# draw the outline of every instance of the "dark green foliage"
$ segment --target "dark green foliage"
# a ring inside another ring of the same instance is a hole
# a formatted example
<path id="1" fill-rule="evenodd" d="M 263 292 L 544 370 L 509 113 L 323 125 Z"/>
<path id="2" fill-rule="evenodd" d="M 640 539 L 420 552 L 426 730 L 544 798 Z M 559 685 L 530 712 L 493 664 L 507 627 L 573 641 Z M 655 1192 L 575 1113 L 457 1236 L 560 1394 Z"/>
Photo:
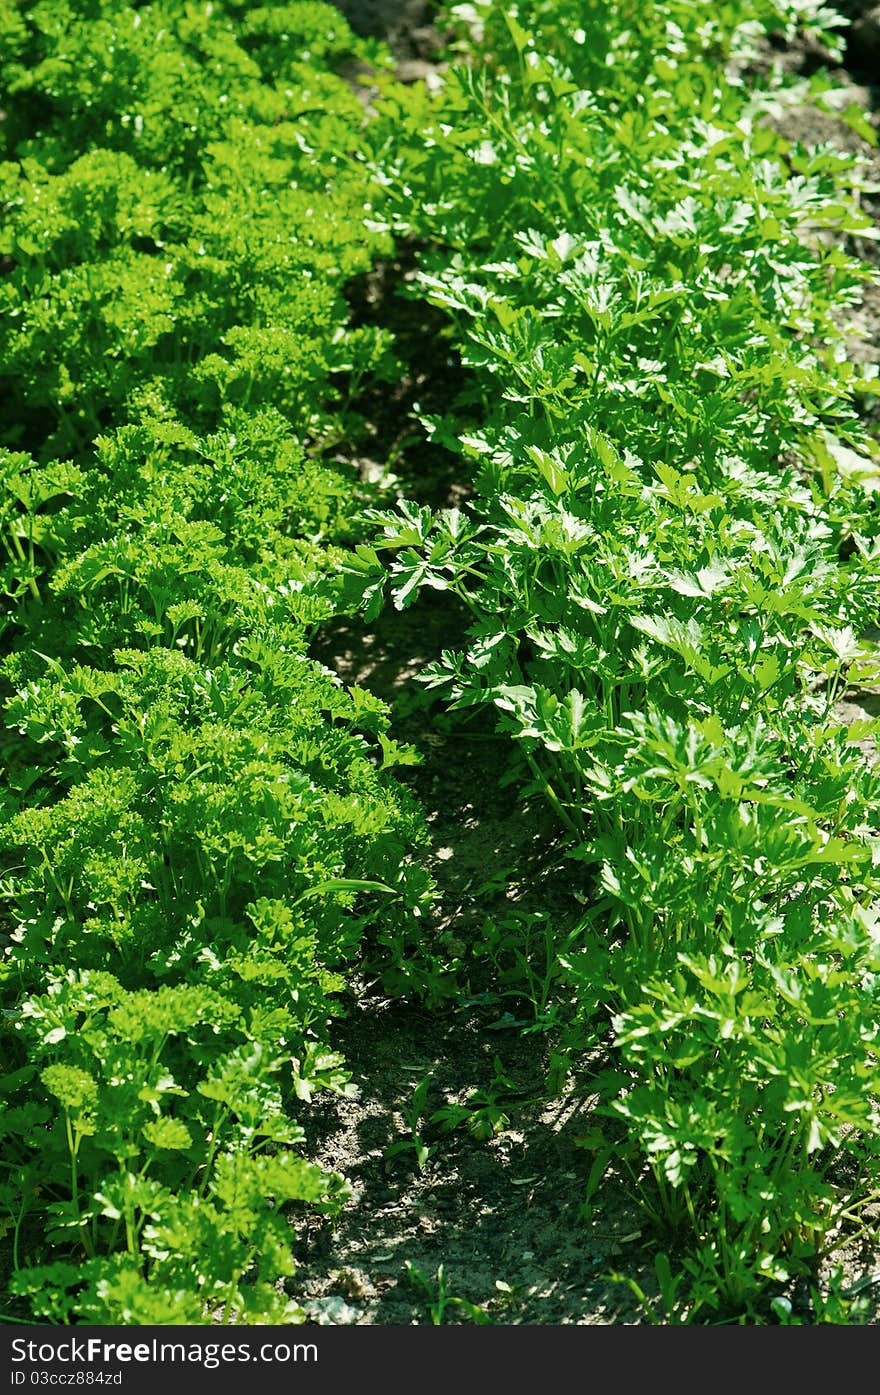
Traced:
<path id="1" fill-rule="evenodd" d="M 877 619 L 876 453 L 854 413 L 853 390 L 874 390 L 845 356 L 846 314 L 868 274 L 826 230 L 874 232 L 852 198 L 860 167 L 833 148 L 803 149 L 777 136 L 764 119 L 774 103 L 803 99 L 806 84 L 768 88 L 724 75 L 723 61 L 765 29 L 783 29 L 816 6 L 651 4 L 598 7 L 535 1 L 515 9 L 483 3 L 457 13 L 480 39 L 481 63 L 452 69 L 437 97 L 403 95 L 372 130 L 388 225 L 424 240 L 421 293 L 446 310 L 471 381 L 459 404 L 427 429 L 475 463 L 477 498 L 467 511 L 373 510 L 376 537 L 354 565 L 374 610 L 386 548 L 395 605 L 409 605 L 423 586 L 453 591 L 473 612 L 469 649 L 445 655 L 426 678 L 460 707 L 489 703 L 515 743 L 514 770 L 524 794 L 549 800 L 590 909 L 533 1003 L 546 1020 L 546 983 L 560 996 L 568 1059 L 612 1037 L 616 1067 L 599 1082 L 612 1152 L 628 1158 L 648 1213 L 684 1252 L 697 1307 L 728 1318 L 764 1312 L 776 1286 L 816 1265 L 839 1225 L 875 1195 L 878 1182 L 877 935 L 880 781 L 856 743 L 877 731 L 874 722 L 848 728 L 833 705 L 847 684 L 877 682 L 880 662 L 865 632 Z M 843 1182 L 842 1154 L 855 1157 L 859 1185 Z M 398 134 L 410 122 L 415 157 Z"/>

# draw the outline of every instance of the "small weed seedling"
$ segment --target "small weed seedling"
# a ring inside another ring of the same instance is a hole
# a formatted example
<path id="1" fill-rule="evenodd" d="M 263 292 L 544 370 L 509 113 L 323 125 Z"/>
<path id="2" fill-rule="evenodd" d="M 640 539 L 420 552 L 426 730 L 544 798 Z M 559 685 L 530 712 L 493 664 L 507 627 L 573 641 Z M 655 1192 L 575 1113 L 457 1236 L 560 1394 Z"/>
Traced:
<path id="1" fill-rule="evenodd" d="M 413 1291 L 426 1302 L 432 1325 L 444 1325 L 447 1311 L 451 1308 L 477 1325 L 491 1325 L 493 1320 L 484 1308 L 460 1296 L 451 1294 L 448 1288 L 444 1265 L 440 1264 L 433 1278 L 429 1276 L 409 1260 L 406 1265 L 406 1279 Z"/>

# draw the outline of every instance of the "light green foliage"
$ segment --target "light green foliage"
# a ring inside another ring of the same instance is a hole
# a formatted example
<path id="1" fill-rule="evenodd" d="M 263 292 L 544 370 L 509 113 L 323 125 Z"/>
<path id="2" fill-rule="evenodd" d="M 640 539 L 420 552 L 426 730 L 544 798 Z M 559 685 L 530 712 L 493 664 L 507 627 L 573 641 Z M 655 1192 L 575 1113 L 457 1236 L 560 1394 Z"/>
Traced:
<path id="1" fill-rule="evenodd" d="M 776 135 L 765 119 L 774 104 L 823 96 L 823 82 L 762 85 L 723 68 L 765 32 L 833 18 L 815 7 L 757 4 L 554 5 L 537 0 L 514 8 L 479 3 L 454 12 L 480 45 L 480 64 L 452 67 L 437 97 L 403 94 L 371 132 L 387 225 L 424 241 L 420 292 L 448 313 L 450 333 L 470 371 L 467 391 L 428 431 L 473 462 L 478 496 L 466 511 L 373 510 L 374 540 L 352 565 L 374 610 L 386 551 L 393 603 L 408 606 L 423 586 L 453 592 L 473 613 L 469 648 L 447 654 L 425 677 L 457 707 L 491 704 L 511 739 L 522 794 L 549 800 L 588 910 L 578 936 L 547 936 L 559 959 L 536 979 L 533 947 L 495 939 L 501 965 L 546 1022 L 550 984 L 567 1021 L 563 1043 L 570 1059 L 613 1034 L 615 1067 L 600 1080 L 611 1153 L 627 1157 L 649 1216 L 682 1247 L 695 1296 L 684 1307 L 723 1318 L 766 1313 L 780 1285 L 814 1267 L 837 1227 L 877 1192 L 877 858 L 880 782 L 855 743 L 875 727 L 846 728 L 833 704 L 847 684 L 877 681 L 876 646 L 861 637 L 877 619 L 878 535 L 872 496 L 837 466 L 840 444 L 877 457 L 854 412 L 853 393 L 872 387 L 846 358 L 847 313 L 868 273 L 826 231 L 873 233 L 855 200 L 860 167 L 830 146 L 807 150 Z M 842 1154 L 853 1157 L 859 1185 L 843 1183 Z M 418 153 L 399 140 L 407 121 Z"/>
<path id="2" fill-rule="evenodd" d="M 0 66 L 9 112 L 0 129 L 8 161 L 0 167 L 0 202 L 4 210 L 0 250 L 12 263 L 0 281 L 0 375 L 16 387 L 1 427 L 13 436 L 39 426 L 57 453 L 81 452 L 99 431 L 129 418 L 134 396 L 152 417 L 158 409 L 214 429 L 228 409 L 272 402 L 303 437 L 337 435 L 329 374 L 389 369 L 386 335 L 349 328 L 341 288 L 388 241 L 363 229 L 364 180 L 351 161 L 364 113 L 356 97 L 328 66 L 352 54 L 370 58 L 341 18 L 312 5 L 237 6 L 134 5 L 110 0 L 92 5 L 20 4 L 29 39 Z"/>
<path id="3" fill-rule="evenodd" d="M 31 1296 L 35 1313 L 57 1321 L 73 1310 L 94 1321 L 147 1322 L 162 1313 L 166 1322 L 202 1322 L 206 1303 L 228 1321 L 297 1320 L 296 1307 L 275 1293 L 274 1280 L 293 1271 L 288 1230 L 283 1212 L 265 1203 L 305 1202 L 330 1215 L 349 1195 L 343 1180 L 302 1159 L 295 1150 L 303 1132 L 291 1119 L 281 1090 L 282 1066 L 290 1066 L 292 1041 L 281 1047 L 284 1012 L 279 1008 L 269 1032 L 257 1011 L 245 1010 L 225 988 L 215 990 L 191 971 L 185 984 L 128 992 L 110 973 L 70 971 L 51 980 L 47 994 L 24 1001 L 20 1025 L 33 1061 L 54 1060 L 39 1073 L 47 1105 L 34 1104 L 36 1080 L 29 1081 L 33 1121 L 46 1120 L 19 1164 L 25 1182 L 51 1196 L 54 1178 L 69 1170 L 69 1195 L 45 1204 L 49 1239 L 65 1250 L 80 1245 L 85 1259 L 21 1270 L 13 1280 L 13 1291 Z M 53 1120 L 52 1100 L 61 1106 Z"/>
<path id="4" fill-rule="evenodd" d="M 330 458 L 337 444 L 353 445 L 361 424 L 351 405 L 361 382 L 394 372 L 385 331 L 351 327 L 343 286 L 390 243 L 361 225 L 370 185 L 357 162 L 364 108 L 335 69 L 347 58 L 386 60 L 323 4 L 14 3 L 2 7 L 0 158 L 0 526 L 2 533 L 4 760 L 2 859 L 4 1116 L 0 1205 L 13 1224 L 12 1288 L 41 1320 L 110 1323 L 289 1322 L 304 1316 L 277 1284 L 293 1274 L 291 1209 L 333 1215 L 351 1194 L 345 1181 L 304 1158 L 300 1117 L 317 1091 L 348 1092 L 349 1071 L 330 1041 L 330 1023 L 355 962 L 396 987 L 440 992 L 429 956 L 412 956 L 432 887 L 415 860 L 427 834 L 416 804 L 388 773 L 396 752 L 385 705 L 359 688 L 349 691 L 306 654 L 315 627 L 349 605 L 338 566 L 363 501 L 352 466 Z"/>

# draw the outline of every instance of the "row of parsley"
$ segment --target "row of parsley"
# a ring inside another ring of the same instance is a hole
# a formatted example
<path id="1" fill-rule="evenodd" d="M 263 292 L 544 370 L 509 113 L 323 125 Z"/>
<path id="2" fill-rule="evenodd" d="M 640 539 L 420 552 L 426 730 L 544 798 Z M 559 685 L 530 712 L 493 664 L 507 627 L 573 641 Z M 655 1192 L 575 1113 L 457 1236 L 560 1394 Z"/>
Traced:
<path id="1" fill-rule="evenodd" d="M 401 964 L 431 884 L 413 858 L 425 837 L 422 815 L 384 768 L 394 763 L 385 706 L 360 688 L 345 689 L 306 653 L 316 625 L 346 608 L 340 559 L 357 535 L 352 515 L 367 497 L 339 450 L 358 434 L 352 399 L 361 380 L 385 381 L 398 371 L 384 330 L 353 328 L 342 288 L 390 244 L 362 227 L 368 174 L 351 158 L 362 138 L 363 105 L 337 71 L 346 61 L 385 62 L 335 11 L 316 3 L 279 4 L 13 0 L 0 14 L 0 271 L 0 502 L 4 551 L 2 912 L 3 1166 L 0 1193 L 13 1292 L 35 1318 L 111 1323 L 290 1322 L 303 1316 L 284 1286 L 293 1272 L 291 1210 L 332 1215 L 350 1192 L 344 1179 L 307 1160 L 298 1118 L 315 1091 L 349 1089 L 344 1063 L 326 1042 L 333 1001 L 368 935 L 375 964 Z"/>
<path id="2" fill-rule="evenodd" d="M 423 586 L 453 592 L 474 614 L 469 648 L 445 655 L 428 678 L 457 707 L 488 705 L 509 737 L 524 796 L 549 799 L 587 911 L 575 933 L 558 928 L 555 979 L 566 1032 L 558 1045 L 598 1097 L 586 1207 L 609 1169 L 635 1188 L 661 1257 L 659 1315 L 669 1321 L 790 1319 L 792 1280 L 814 1282 L 814 1318 L 822 1312 L 821 1270 L 878 1192 L 878 875 L 880 780 L 862 748 L 877 724 L 845 722 L 834 703 L 848 685 L 878 680 L 876 647 L 862 637 L 876 621 L 880 563 L 875 454 L 854 409 L 877 382 L 848 358 L 847 335 L 868 269 L 845 252 L 845 237 L 873 235 L 855 197 L 863 174 L 852 157 L 828 145 L 810 149 L 781 137 L 771 124 L 781 109 L 808 100 L 841 108 L 826 78 L 793 82 L 753 61 L 756 39 L 827 26 L 833 16 L 816 5 L 754 0 L 714 8 L 675 0 L 609 6 L 596 0 L 479 1 L 456 10 L 463 54 L 436 95 L 419 91 L 384 109 L 371 134 L 387 229 L 425 243 L 420 292 L 444 311 L 469 373 L 467 393 L 427 430 L 473 463 L 476 492 L 472 507 L 435 513 L 411 504 L 373 514 L 378 537 L 351 565 L 376 590 L 386 549 L 394 603 L 408 606 Z M 845 115 L 873 140 L 861 112 Z M 604 1070 L 588 1078 L 598 1047 Z"/>

